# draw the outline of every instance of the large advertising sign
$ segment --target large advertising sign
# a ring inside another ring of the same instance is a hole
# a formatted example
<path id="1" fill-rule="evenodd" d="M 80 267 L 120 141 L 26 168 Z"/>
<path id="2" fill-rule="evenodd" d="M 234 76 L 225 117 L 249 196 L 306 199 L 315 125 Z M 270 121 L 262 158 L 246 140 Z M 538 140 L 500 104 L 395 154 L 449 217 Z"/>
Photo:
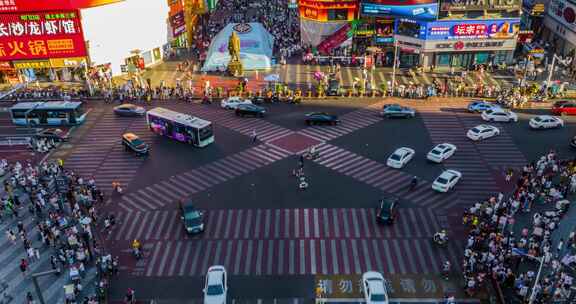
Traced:
<path id="1" fill-rule="evenodd" d="M 38 11 L 59 10 L 78 9 L 87 8 L 105 5 L 120 2 L 125 0 L 0 0 L 0 12 L 11 12 Z"/>
<path id="2" fill-rule="evenodd" d="M 404 17 L 421 20 L 436 20 L 438 13 L 438 5 L 437 0 L 412 0 L 398 1 L 376 0 L 370 0 L 361 3 L 361 14 L 368 16 L 393 16 Z"/>
<path id="3" fill-rule="evenodd" d="M 328 2 L 329 1 L 307 0 L 298 0 L 300 16 L 301 18 L 319 21 L 349 21 L 353 19 L 357 6 L 357 2 L 353 0 L 336 0 Z M 330 16 L 329 11 L 339 11 L 339 16 Z"/>
<path id="4" fill-rule="evenodd" d="M 572 31 L 576 32 L 576 5 L 572 4 L 565 0 L 552 0 L 549 4 L 548 14 L 554 19 L 567 27 Z"/>
<path id="5" fill-rule="evenodd" d="M 173 37 L 175 37 L 181 34 L 186 30 L 184 13 L 185 12 L 181 11 L 180 12 L 170 17 L 170 23 L 173 33 Z"/>
<path id="6" fill-rule="evenodd" d="M 474 39 L 509 39 L 516 38 L 520 28 L 520 23 L 519 19 L 508 19 L 504 20 L 479 20 L 457 21 L 447 21 L 431 22 L 426 24 L 426 40 L 451 40 Z"/>
<path id="7" fill-rule="evenodd" d="M 51 11 L 39 13 L 22 13 L 0 14 L 0 61 L 77 57 L 82 57 L 86 56 L 86 48 L 83 35 L 79 11 L 75 10 L 70 10 L 64 11 Z"/>
<path id="8" fill-rule="evenodd" d="M 522 4 L 522 0 L 446 0 L 442 1 L 441 10 L 445 11 L 452 10 L 501 10 L 520 9 Z"/>

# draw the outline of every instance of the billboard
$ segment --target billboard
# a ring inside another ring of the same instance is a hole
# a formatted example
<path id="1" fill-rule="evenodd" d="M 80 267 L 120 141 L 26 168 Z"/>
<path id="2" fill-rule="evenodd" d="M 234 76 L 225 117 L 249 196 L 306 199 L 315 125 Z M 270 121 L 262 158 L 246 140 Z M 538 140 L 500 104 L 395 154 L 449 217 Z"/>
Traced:
<path id="1" fill-rule="evenodd" d="M 86 47 L 83 35 L 79 11 L 75 10 L 61 10 L 57 11 L 50 11 L 38 13 L 10 13 L 0 14 L 0 61 L 41 59 L 54 58 L 82 57 L 86 56 Z"/>
<path id="2" fill-rule="evenodd" d="M 2 0 L 0 3 L 0 12 L 23 12 L 57 10 L 63 10 L 89 8 L 120 2 L 125 0 Z"/>
<path id="3" fill-rule="evenodd" d="M 453 10 L 461 10 L 459 11 L 468 10 L 503 10 L 520 9 L 522 4 L 522 0 L 492 0 L 488 1 L 484 0 L 443 0 L 442 4 L 440 9 L 444 11 Z"/>
<path id="4" fill-rule="evenodd" d="M 454 40 L 477 39 L 509 39 L 516 38 L 520 28 L 520 23 L 519 19 L 506 19 L 502 20 L 476 20 L 454 21 L 446 21 L 430 22 L 426 24 L 426 29 L 425 40 Z"/>
<path id="5" fill-rule="evenodd" d="M 437 0 L 412 0 L 398 1 L 376 0 L 370 0 L 361 2 L 361 14 L 367 16 L 394 16 L 422 20 L 436 20 L 438 13 L 438 5 Z"/>
<path id="6" fill-rule="evenodd" d="M 548 15 L 552 17 L 556 21 L 562 24 L 572 31 L 576 32 L 576 5 L 573 4 L 565 0 L 552 0 L 548 6 Z"/>

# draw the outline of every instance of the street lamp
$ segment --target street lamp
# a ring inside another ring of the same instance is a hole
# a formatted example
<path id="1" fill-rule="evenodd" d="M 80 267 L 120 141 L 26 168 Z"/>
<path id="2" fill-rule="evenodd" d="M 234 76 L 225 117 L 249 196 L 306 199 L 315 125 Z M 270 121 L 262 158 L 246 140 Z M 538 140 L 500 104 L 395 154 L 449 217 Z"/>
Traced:
<path id="1" fill-rule="evenodd" d="M 512 250 L 514 254 L 522 255 L 540 262 L 539 268 L 536 276 L 535 281 L 532 287 L 532 291 L 529 298 L 529 304 L 534 304 L 534 303 L 536 296 L 536 287 L 538 284 L 541 275 L 544 262 L 544 256 L 540 257 L 538 257 L 524 253 L 524 251 L 515 248 Z"/>
<path id="2" fill-rule="evenodd" d="M 391 95 L 394 96 L 395 82 L 396 74 L 397 56 L 398 41 L 396 37 L 394 37 L 394 46 L 393 65 L 393 71 L 391 89 Z"/>

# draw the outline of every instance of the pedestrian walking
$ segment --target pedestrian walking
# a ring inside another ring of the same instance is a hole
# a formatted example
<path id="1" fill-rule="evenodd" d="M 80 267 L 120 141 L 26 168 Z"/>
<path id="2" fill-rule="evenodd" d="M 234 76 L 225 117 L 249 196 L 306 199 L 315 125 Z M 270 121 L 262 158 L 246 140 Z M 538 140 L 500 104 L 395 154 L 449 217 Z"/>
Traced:
<path id="1" fill-rule="evenodd" d="M 21 271 L 23 276 L 27 275 L 26 274 L 27 268 L 28 268 L 28 264 L 26 260 L 27 259 L 21 259 L 21 261 L 19 267 Z"/>
<path id="2" fill-rule="evenodd" d="M 252 134 L 252 143 L 256 143 L 258 139 L 256 129 L 253 129 Z"/>
<path id="3" fill-rule="evenodd" d="M 560 255 L 562 252 L 564 246 L 564 242 L 563 238 L 561 238 L 558 244 L 556 250 L 557 248 L 557 254 L 556 252 L 557 257 L 560 257 Z"/>
<path id="4" fill-rule="evenodd" d="M 35 304 L 35 302 L 32 294 L 29 290 L 29 292 L 27 292 L 26 299 L 26 303 L 29 304 Z"/>

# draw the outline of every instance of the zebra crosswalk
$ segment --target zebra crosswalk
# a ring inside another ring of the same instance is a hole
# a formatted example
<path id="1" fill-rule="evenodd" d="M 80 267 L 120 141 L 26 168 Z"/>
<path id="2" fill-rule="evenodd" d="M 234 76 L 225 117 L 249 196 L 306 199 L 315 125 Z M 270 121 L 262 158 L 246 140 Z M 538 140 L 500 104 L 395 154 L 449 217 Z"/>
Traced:
<path id="1" fill-rule="evenodd" d="M 503 123 L 495 123 L 491 122 L 490 124 L 495 125 L 499 128 L 500 132 L 498 136 L 489 139 L 476 144 L 476 148 L 486 163 L 492 167 L 502 167 L 506 166 L 513 167 L 521 167 L 527 163 L 525 156 L 518 149 Z M 484 122 L 477 114 L 461 113 L 456 113 L 457 116 L 466 130 Z"/>
<path id="2" fill-rule="evenodd" d="M 453 112 L 440 111 L 440 108 L 433 107 L 426 109 L 421 109 L 420 115 L 434 144 L 438 144 L 446 142 L 456 145 L 457 149 L 456 153 L 442 164 L 447 168 L 460 171 L 463 176 L 461 180 L 455 189 L 458 193 L 462 203 L 466 205 L 485 199 L 490 192 L 496 192 L 500 191 L 494 180 L 492 172 L 486 165 L 483 159 L 478 156 L 477 148 L 480 143 L 475 143 L 469 140 L 466 136 L 467 130 Z M 449 203 L 448 208 L 454 205 Z"/>
<path id="3" fill-rule="evenodd" d="M 180 174 L 174 176 L 168 179 L 123 196 L 119 206 L 123 211 L 141 211 L 158 209 L 175 202 L 181 199 L 237 177 L 287 157 L 292 154 L 290 153 L 266 144 L 261 144 L 238 153 L 230 155 L 218 160 Z"/>
<path id="4" fill-rule="evenodd" d="M 340 125 L 328 127 L 317 126 L 309 127 L 299 131 L 299 133 L 323 141 L 328 141 L 351 133 L 360 129 L 375 124 L 383 119 L 379 116 L 380 109 L 385 102 L 377 102 L 367 107 L 345 114 L 340 117 Z"/>
<path id="5" fill-rule="evenodd" d="M 181 110 L 194 116 L 202 117 L 220 125 L 247 136 L 251 136 L 253 131 L 257 131 L 258 139 L 263 142 L 270 142 L 274 140 L 294 133 L 294 131 L 288 129 L 274 124 L 265 120 L 257 118 L 238 118 L 234 113 L 234 111 L 229 111 L 219 108 L 208 107 L 198 104 L 188 105 Z"/>
<path id="6" fill-rule="evenodd" d="M 429 274 L 441 272 L 439 268 L 442 262 L 448 260 L 459 269 L 461 250 L 464 244 L 462 240 L 454 240 L 445 247 L 434 247 L 430 239 L 395 239 L 343 238 L 341 239 L 246 239 L 215 240 L 197 239 L 156 242 L 148 243 L 144 249 L 145 264 L 139 274 L 149 277 L 168 276 L 203 276 L 211 265 L 224 265 L 230 274 L 258 276 L 263 275 L 303 275 L 326 274 L 360 274 L 369 270 L 379 271 L 385 274 Z"/>
<path id="7" fill-rule="evenodd" d="M 353 208 L 336 209 L 316 208 L 298 209 L 232 209 L 206 210 L 204 214 L 204 233 L 193 237 L 208 240 L 235 239 L 288 239 L 292 238 L 303 239 L 336 238 L 431 238 L 436 231 L 441 230 L 441 225 L 432 210 L 427 208 L 413 208 L 403 209 L 399 218 L 394 225 L 388 226 L 379 225 L 376 221 L 376 209 Z M 189 238 L 179 220 L 179 214 L 175 205 L 172 209 L 149 212 L 121 212 L 116 215 L 120 223 L 114 232 L 108 236 L 108 240 L 121 241 L 127 241 L 135 239 L 150 240 L 180 240 Z"/>
<path id="8" fill-rule="evenodd" d="M 321 156 L 315 160 L 315 162 L 340 173 L 377 188 L 385 192 L 390 193 L 423 207 L 432 207 L 436 208 L 447 209 L 454 205 L 459 204 L 459 200 L 455 192 L 445 193 L 438 193 L 432 190 L 429 182 L 422 181 L 417 189 L 410 191 L 407 186 L 409 185 L 413 175 L 397 170 L 391 169 L 383 164 L 339 147 L 328 144 L 323 144 L 318 147 Z"/>

